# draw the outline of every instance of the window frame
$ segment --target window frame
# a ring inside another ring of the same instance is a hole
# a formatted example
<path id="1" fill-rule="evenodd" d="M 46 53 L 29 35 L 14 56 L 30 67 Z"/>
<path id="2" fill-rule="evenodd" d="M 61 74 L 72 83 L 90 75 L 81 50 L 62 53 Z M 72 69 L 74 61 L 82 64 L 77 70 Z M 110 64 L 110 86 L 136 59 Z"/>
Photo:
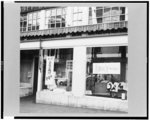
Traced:
<path id="1" fill-rule="evenodd" d="M 129 14 L 126 13 L 126 9 L 128 8 L 121 6 L 115 6 L 111 7 L 105 7 L 97 8 L 97 6 L 95 10 L 89 9 L 88 8 L 88 13 L 93 13 L 93 10 L 95 12 L 96 16 L 96 17 L 90 16 L 88 14 L 88 23 L 90 24 L 94 24 L 93 21 L 95 19 L 96 20 L 101 18 L 102 20 L 102 22 L 99 23 L 105 23 L 119 22 L 126 21 L 127 15 Z M 108 15 L 104 15 L 104 9 L 106 9 L 109 8 L 110 9 L 110 13 Z M 114 8 L 117 7 L 119 11 L 118 12 L 117 14 L 112 14 L 113 12 L 113 8 Z M 97 17 L 97 15 L 98 14 L 96 12 L 101 9 L 102 11 L 102 16 Z M 118 15 L 118 20 L 112 20 L 115 16 L 116 18 Z M 108 21 L 104 21 L 104 17 L 105 19 L 107 18 L 111 19 Z M 121 16 L 123 16 L 123 20 L 121 20 Z M 124 13 L 122 13 L 122 11 L 124 8 Z M 98 22 L 96 23 L 95 24 L 99 24 Z"/>
<path id="2" fill-rule="evenodd" d="M 26 32 L 27 30 L 27 23 L 28 25 L 27 20 L 27 15 L 22 15 L 20 19 L 20 32 Z M 24 26 L 24 22 L 26 22 L 26 26 Z M 25 18 L 26 16 L 26 20 Z M 22 20 L 21 21 L 21 19 L 22 19 Z M 25 30 L 24 31 L 24 29 L 25 29 Z"/>
<path id="3" fill-rule="evenodd" d="M 45 10 L 45 25 L 47 29 L 62 28 L 64 28 L 66 26 L 66 7 L 60 7 L 62 8 L 57 8 L 49 9 Z M 60 11 L 60 15 L 57 15 L 58 10 L 60 10 L 59 13 Z M 52 17 L 52 11 L 55 11 L 55 13 Z M 47 13 L 49 10 L 50 14 L 48 17 Z M 57 20 L 57 17 L 60 16 L 60 20 Z M 51 23 L 52 20 L 54 23 Z M 48 22 L 50 19 L 50 23 Z M 61 19 L 64 18 L 65 20 Z M 59 25 L 57 28 L 58 23 Z M 53 24 L 54 27 L 52 27 Z M 53 21 L 52 19 L 53 17 Z"/>
<path id="4" fill-rule="evenodd" d="M 39 14 L 40 14 L 40 11 L 37 11 L 37 12 L 32 12 L 27 15 L 28 18 L 27 31 L 36 31 L 36 30 L 40 30 L 40 22 L 38 22 L 40 20 L 40 15 Z M 31 26 L 29 27 L 29 21 L 31 22 Z M 33 15 L 36 14 L 36 17 L 35 18 L 33 18 L 34 17 Z M 33 21 L 35 22 L 35 25 L 33 25 Z M 31 15 L 31 18 L 28 17 Z M 36 29 L 33 29 L 33 27 Z M 30 28 L 30 29 L 29 29 Z"/>

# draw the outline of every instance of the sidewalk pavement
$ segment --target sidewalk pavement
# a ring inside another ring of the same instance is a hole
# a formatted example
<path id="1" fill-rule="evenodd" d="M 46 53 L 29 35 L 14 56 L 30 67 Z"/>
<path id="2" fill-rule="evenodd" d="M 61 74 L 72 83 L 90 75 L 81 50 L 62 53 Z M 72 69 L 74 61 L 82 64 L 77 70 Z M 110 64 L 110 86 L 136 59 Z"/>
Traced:
<path id="1" fill-rule="evenodd" d="M 35 97 L 33 96 L 28 96 L 30 97 L 20 98 L 20 113 L 95 113 L 93 114 L 98 113 L 102 113 L 102 114 L 106 113 L 113 114 L 113 113 L 126 114 L 123 112 L 108 111 L 95 109 L 83 108 L 79 108 L 75 107 L 63 106 L 59 105 L 45 104 L 35 103 Z"/>

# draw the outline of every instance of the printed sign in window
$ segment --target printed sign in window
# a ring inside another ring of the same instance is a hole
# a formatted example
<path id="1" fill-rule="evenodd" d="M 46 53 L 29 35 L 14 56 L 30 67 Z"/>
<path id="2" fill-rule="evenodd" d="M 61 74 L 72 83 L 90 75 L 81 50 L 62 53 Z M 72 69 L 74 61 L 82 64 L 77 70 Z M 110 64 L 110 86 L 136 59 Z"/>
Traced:
<path id="1" fill-rule="evenodd" d="M 93 63 L 93 74 L 120 74 L 120 63 Z"/>

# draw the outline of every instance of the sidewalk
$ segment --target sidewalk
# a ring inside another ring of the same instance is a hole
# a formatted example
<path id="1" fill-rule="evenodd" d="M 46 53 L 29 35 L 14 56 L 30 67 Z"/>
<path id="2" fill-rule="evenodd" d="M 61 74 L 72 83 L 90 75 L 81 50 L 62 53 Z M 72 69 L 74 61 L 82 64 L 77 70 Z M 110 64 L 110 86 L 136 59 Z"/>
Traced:
<path id="1" fill-rule="evenodd" d="M 117 113 L 121 114 L 122 113 L 124 114 L 124 112 L 119 112 L 117 111 L 118 112 L 111 111 L 107 111 L 94 109 L 80 108 L 73 107 L 63 106 L 56 105 L 46 104 L 40 104 L 38 103 L 36 104 L 34 99 L 36 98 L 34 96 L 30 96 L 30 97 L 21 98 L 20 101 L 20 112 L 23 113 L 103 113 L 101 114 L 107 113 L 111 114 L 115 113 L 119 114 Z"/>

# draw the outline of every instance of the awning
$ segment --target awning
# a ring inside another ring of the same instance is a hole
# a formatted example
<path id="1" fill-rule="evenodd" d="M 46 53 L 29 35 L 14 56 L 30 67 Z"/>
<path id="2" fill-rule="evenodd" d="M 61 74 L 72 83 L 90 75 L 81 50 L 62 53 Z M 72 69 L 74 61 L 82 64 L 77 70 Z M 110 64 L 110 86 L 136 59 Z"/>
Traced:
<path id="1" fill-rule="evenodd" d="M 129 22 L 125 21 L 123 21 L 121 22 L 104 23 L 91 25 L 79 26 L 71 27 L 59 28 L 51 29 L 41 30 L 33 31 L 21 32 L 20 36 L 22 37 L 35 36 L 53 35 L 56 35 L 72 33 L 83 32 L 87 32 L 105 30 L 117 29 L 122 28 L 127 28 L 127 23 Z"/>

